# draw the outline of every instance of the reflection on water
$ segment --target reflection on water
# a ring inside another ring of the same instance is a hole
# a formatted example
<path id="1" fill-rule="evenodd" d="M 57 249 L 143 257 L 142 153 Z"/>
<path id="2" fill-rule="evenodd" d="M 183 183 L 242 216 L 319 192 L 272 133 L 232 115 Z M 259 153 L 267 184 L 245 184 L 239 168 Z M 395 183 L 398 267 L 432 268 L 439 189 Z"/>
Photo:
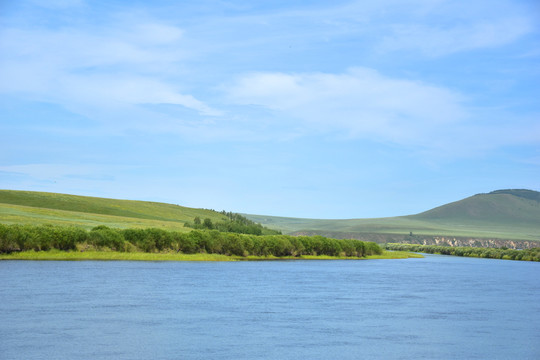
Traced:
<path id="1" fill-rule="evenodd" d="M 2 359 L 258 359 L 357 359 L 362 358 L 407 359 L 540 359 L 540 263 L 432 256 L 422 259 L 353 261 L 288 261 L 221 263 L 163 262 L 40 262 L 0 261 L 0 352 Z"/>

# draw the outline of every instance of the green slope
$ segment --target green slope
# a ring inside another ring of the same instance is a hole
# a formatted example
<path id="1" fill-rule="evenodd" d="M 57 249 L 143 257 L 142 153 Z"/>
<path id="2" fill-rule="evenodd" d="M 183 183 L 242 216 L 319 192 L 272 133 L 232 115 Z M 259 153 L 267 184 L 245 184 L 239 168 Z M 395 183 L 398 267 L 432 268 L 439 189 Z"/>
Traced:
<path id="1" fill-rule="evenodd" d="M 540 192 L 528 190 L 499 190 L 488 194 L 480 194 L 415 215 L 385 218 L 332 220 L 289 218 L 254 215 L 245 215 L 250 219 L 271 228 L 276 228 L 288 233 L 308 232 L 331 236 L 354 237 L 360 234 L 397 234 L 406 235 L 411 232 L 418 235 L 473 237 L 540 241 Z"/>
<path id="2" fill-rule="evenodd" d="M 224 216 L 211 210 L 195 209 L 170 204 L 140 201 L 111 199 L 42 192 L 0 190 L 0 222 L 5 223 L 40 224 L 47 223 L 61 225 L 72 225 L 90 228 L 97 225 L 103 224 L 113 227 L 158 227 L 189 231 L 184 226 L 184 222 L 191 221 L 196 217 L 209 218 L 213 221 L 225 220 Z"/>
<path id="3" fill-rule="evenodd" d="M 414 219 L 441 221 L 455 223 L 486 223 L 503 224 L 508 226 L 523 225 L 540 222 L 540 193 L 528 190 L 500 190 L 485 194 L 479 194 L 459 201 L 444 205 L 422 213 L 412 216 Z"/>
<path id="4" fill-rule="evenodd" d="M 416 215 L 384 218 L 333 220 L 292 218 L 255 215 L 245 215 L 250 219 L 270 228 L 281 230 L 285 233 L 309 232 L 334 237 L 354 238 L 363 235 L 392 234 L 398 236 L 408 235 L 411 231 L 416 235 L 451 236 L 540 241 L 540 192 L 527 190 L 500 190 L 487 194 L 480 194 L 433 209 Z M 226 219 L 220 214 L 210 210 L 196 209 L 162 203 L 127 200 L 119 200 L 51 193 L 5 190 L 0 190 L 0 223 L 73 225 L 88 228 L 103 224 L 108 226 L 121 228 L 134 227 L 159 227 L 173 230 L 190 231 L 184 227 L 184 222 L 191 221 L 196 217 L 209 218 L 214 222 Z"/>

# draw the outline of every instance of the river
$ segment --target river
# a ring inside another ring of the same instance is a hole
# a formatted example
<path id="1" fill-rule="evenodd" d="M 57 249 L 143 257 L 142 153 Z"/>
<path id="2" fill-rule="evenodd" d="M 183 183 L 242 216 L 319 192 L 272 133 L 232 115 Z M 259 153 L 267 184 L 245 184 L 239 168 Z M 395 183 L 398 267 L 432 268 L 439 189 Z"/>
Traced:
<path id="1" fill-rule="evenodd" d="M 0 359 L 20 359 L 376 359 L 540 359 L 540 263 L 426 255 L 423 259 L 352 261 L 166 262 L 114 262 L 0 261 Z"/>

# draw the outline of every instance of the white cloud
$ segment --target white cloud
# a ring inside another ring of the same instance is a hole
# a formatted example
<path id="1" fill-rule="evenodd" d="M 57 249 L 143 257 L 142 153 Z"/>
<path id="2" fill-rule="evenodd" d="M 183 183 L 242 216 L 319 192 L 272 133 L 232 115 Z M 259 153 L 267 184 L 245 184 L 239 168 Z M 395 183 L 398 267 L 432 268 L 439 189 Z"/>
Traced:
<path id="1" fill-rule="evenodd" d="M 155 45 L 160 45 L 174 43 L 180 40 L 184 32 L 180 29 L 176 27 L 162 24 L 151 23 L 149 24 L 142 24 L 137 27 L 136 31 L 132 33 L 132 39 L 135 40 Z"/>
<path id="2" fill-rule="evenodd" d="M 177 133 L 210 132 L 230 139 L 235 134 L 264 133 L 270 121 L 281 122 L 282 128 L 274 128 L 281 139 L 311 131 L 337 130 L 355 137 L 367 137 L 404 144 L 427 145 L 440 142 L 453 125 L 463 123 L 470 115 L 463 95 L 454 90 L 413 79 L 392 78 L 369 68 L 357 67 L 343 73 L 331 73 L 337 69 L 362 63 L 363 56 L 367 58 L 382 38 L 381 48 L 388 52 L 405 49 L 433 56 L 485 47 L 504 45 L 530 31 L 531 24 L 518 11 L 507 18 L 497 12 L 486 12 L 486 17 L 478 17 L 480 4 L 469 14 L 463 9 L 475 6 L 456 5 L 446 14 L 441 8 L 449 5 L 448 1 L 393 0 L 380 3 L 350 2 L 334 5 L 311 5 L 273 11 L 260 10 L 256 5 L 254 11 L 221 13 L 209 11 L 191 23 L 181 6 L 166 15 L 161 8 L 161 20 L 150 18 L 143 8 L 133 7 L 120 14 L 103 14 L 99 24 L 88 25 L 91 21 L 70 22 L 68 27 L 41 28 L 27 25 L 3 30 L 0 34 L 0 93 L 23 93 L 27 99 L 56 103 L 71 111 L 103 123 L 124 122 L 123 126 L 144 128 L 145 122 L 155 129 L 175 128 Z M 227 99 L 217 99 L 211 81 L 228 82 Z M 238 70 L 247 68 L 256 69 L 279 69 L 283 72 L 255 72 L 229 80 Z M 189 109 L 184 113 L 142 106 L 166 104 Z M 321 39 L 336 39 L 350 45 L 335 48 L 321 43 Z M 291 54 L 290 40 L 306 48 Z M 307 67 L 329 72 L 292 72 Z M 247 123 L 248 119 L 265 119 L 262 126 Z M 347 55 L 333 55 L 325 58 L 327 52 L 344 50 Z M 216 99 L 226 112 L 211 105 Z M 180 22 L 189 26 L 185 30 L 173 24 Z M 312 61 L 302 56 L 312 56 L 321 60 Z"/>
<path id="3" fill-rule="evenodd" d="M 254 12 L 219 19 L 224 33 L 235 39 L 241 38 L 243 44 L 260 46 L 259 52 L 265 52 L 265 47 L 280 50 L 284 42 L 309 49 L 310 45 L 321 41 L 328 42 L 346 38 L 352 46 L 359 46 L 358 52 L 365 52 L 365 56 L 371 56 L 374 51 L 378 51 L 377 55 L 403 50 L 413 51 L 415 57 L 435 57 L 479 49 L 500 47 L 512 43 L 537 29 L 538 20 L 534 11 L 539 10 L 528 4 L 502 0 L 494 2 L 485 1 L 465 2 L 442 0 L 384 0 L 380 1 L 349 1 L 327 4 L 297 6 L 270 12 Z"/>
<path id="4" fill-rule="evenodd" d="M 211 116 L 220 116 L 221 112 L 210 107 L 191 95 L 184 95 L 175 90 L 173 85 L 152 78 L 132 75 L 119 75 L 115 76 L 97 75 L 91 76 L 74 75 L 67 76 L 60 80 L 57 89 L 62 93 L 64 98 L 75 104 L 81 104 L 88 103 L 105 108 L 112 109 L 131 105 L 154 104 L 166 104 L 179 105 L 197 111 L 202 115 Z"/>
<path id="5" fill-rule="evenodd" d="M 0 76 L 3 80 L 0 86 L 0 93 L 25 93 L 32 98 L 55 103 L 74 109 L 78 106 L 113 109 L 124 106 L 146 104 L 170 104 L 182 106 L 194 110 L 204 116 L 216 116 L 222 113 L 213 109 L 202 101 L 182 90 L 182 81 L 178 79 L 178 63 L 184 59 L 186 51 L 182 47 L 183 30 L 176 27 L 157 23 L 146 22 L 141 24 L 132 23 L 101 29 L 8 29 L 2 32 L 2 55 L 0 59 Z"/>
<path id="6" fill-rule="evenodd" d="M 458 52 L 485 48 L 496 47 L 508 44 L 534 30 L 533 24 L 527 18 L 501 18 L 493 21 L 485 22 L 461 23 L 448 27 L 430 25 L 408 24 L 401 24 L 392 26 L 389 35 L 385 36 L 379 46 L 379 50 L 386 51 L 409 50 L 417 50 L 428 56 L 440 56 Z"/>
<path id="7" fill-rule="evenodd" d="M 235 103 L 262 106 L 277 112 L 276 118 L 281 118 L 285 121 L 301 121 L 305 126 L 323 130 L 343 130 L 351 136 L 364 137 L 373 137 L 382 141 L 390 141 L 406 144 L 430 143 L 435 140 L 428 135 L 435 133 L 440 134 L 440 129 L 464 120 L 468 114 L 462 105 L 463 100 L 462 96 L 449 90 L 415 81 L 387 77 L 371 69 L 363 68 L 354 68 L 343 74 L 309 73 L 288 74 L 280 73 L 251 73 L 240 78 L 228 88 L 228 97 Z"/>

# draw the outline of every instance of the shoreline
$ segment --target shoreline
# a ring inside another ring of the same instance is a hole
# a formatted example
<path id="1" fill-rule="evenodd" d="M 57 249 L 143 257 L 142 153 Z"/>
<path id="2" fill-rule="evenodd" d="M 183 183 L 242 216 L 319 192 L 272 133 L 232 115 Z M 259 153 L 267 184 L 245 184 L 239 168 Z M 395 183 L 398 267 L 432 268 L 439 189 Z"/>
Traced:
<path id="1" fill-rule="evenodd" d="M 172 253 L 119 252 L 109 251 L 59 251 L 57 250 L 36 252 L 34 250 L 7 254 L 0 254 L 0 260 L 55 261 L 248 261 L 311 260 L 361 260 L 423 258 L 422 255 L 410 252 L 402 251 L 385 251 L 380 255 L 372 255 L 364 257 L 341 257 L 321 255 L 321 256 L 306 255 L 297 257 L 289 256 L 285 257 L 265 256 L 229 256 L 225 255 L 200 253 L 194 254 Z"/>

